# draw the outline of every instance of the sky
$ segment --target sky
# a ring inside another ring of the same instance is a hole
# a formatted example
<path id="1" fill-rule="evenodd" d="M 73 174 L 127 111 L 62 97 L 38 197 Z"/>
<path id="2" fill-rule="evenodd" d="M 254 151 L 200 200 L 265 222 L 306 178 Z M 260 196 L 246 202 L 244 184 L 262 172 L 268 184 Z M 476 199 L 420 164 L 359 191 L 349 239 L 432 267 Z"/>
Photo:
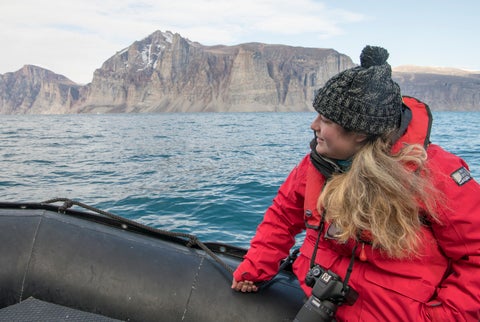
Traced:
<path id="1" fill-rule="evenodd" d="M 250 42 L 319 48 L 332 48 L 352 58 L 353 62 L 358 64 L 360 52 L 366 44 L 385 47 L 390 53 L 389 63 L 394 67 L 404 65 L 462 68 L 467 70 L 480 71 L 480 44 L 478 40 L 480 29 L 480 0 L 418 0 L 414 1 L 362 0 L 323 1 L 315 0 L 71 0 L 0 0 L 0 74 L 17 71 L 25 65 L 35 65 L 65 76 L 78 84 L 86 84 L 92 80 L 94 71 L 117 52 L 157 31 L 169 31 L 205 45 L 234 45 Z"/>

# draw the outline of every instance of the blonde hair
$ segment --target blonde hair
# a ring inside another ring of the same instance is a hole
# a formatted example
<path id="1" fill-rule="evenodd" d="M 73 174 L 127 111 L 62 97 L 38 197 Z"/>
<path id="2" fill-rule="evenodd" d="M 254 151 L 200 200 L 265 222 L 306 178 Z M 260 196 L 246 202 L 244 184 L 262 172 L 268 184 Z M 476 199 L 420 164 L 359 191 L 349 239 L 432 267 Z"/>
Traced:
<path id="1" fill-rule="evenodd" d="M 359 232 L 366 231 L 371 233 L 373 247 L 382 250 L 388 257 L 399 258 L 418 254 L 419 240 L 419 232 L 422 224 L 421 219 L 421 210 L 426 211 L 429 215 L 429 220 L 439 221 L 434 210 L 438 195 L 429 179 L 428 171 L 425 166 L 427 154 L 423 146 L 417 144 L 404 146 L 397 154 L 391 154 L 391 145 L 388 135 L 369 141 L 355 154 L 350 169 L 344 173 L 333 175 L 326 185 L 319 198 L 318 207 L 326 210 L 326 220 L 335 224 L 339 229 L 340 233 L 336 236 L 340 242 L 344 242 L 351 238 L 358 240 Z"/>

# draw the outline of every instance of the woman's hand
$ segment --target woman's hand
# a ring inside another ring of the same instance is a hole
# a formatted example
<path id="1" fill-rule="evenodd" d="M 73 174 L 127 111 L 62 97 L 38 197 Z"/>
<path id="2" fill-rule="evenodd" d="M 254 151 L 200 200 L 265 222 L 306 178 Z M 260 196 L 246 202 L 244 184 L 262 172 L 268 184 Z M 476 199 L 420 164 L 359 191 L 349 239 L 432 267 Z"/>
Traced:
<path id="1" fill-rule="evenodd" d="M 237 291 L 246 292 L 256 292 L 258 291 L 258 287 L 251 281 L 245 281 L 247 280 L 237 282 L 234 278 L 232 282 L 231 288 Z"/>

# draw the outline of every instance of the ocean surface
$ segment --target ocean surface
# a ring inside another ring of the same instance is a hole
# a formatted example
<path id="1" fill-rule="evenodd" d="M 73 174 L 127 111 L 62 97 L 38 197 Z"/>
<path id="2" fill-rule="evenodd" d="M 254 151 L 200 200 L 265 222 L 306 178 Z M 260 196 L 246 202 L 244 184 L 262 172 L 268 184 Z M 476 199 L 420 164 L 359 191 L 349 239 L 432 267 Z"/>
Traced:
<path id="1" fill-rule="evenodd" d="M 183 114 L 31 115 L 6 116 L 1 114 L 0 143 L 0 202 L 39 202 L 58 197 L 69 198 L 157 228 L 195 234 L 203 241 L 218 241 L 246 247 L 263 215 L 280 185 L 291 170 L 309 150 L 309 143 L 313 134 L 309 127 L 316 113 L 189 113 Z M 476 179 L 480 178 L 480 112 L 434 112 L 432 142 L 442 145 L 445 149 L 462 157 L 469 163 L 472 174 Z"/>

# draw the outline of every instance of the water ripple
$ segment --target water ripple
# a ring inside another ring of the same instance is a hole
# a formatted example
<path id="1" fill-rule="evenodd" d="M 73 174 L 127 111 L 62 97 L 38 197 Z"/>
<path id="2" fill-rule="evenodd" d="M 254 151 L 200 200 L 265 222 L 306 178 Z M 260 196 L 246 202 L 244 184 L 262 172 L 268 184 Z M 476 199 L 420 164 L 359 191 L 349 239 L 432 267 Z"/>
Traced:
<path id="1" fill-rule="evenodd" d="M 193 113 L 189 114 L 153 114 L 14 116 L 2 116 L 0 143 L 1 158 L 0 189 L 4 201 L 41 201 L 57 197 L 70 198 L 158 228 L 193 233 L 205 240 L 215 240 L 246 246 L 285 177 L 307 152 L 312 133 L 309 127 L 315 113 Z M 435 112 L 432 141 L 461 156 L 469 163 L 473 173 L 478 179 L 480 168 L 480 113 Z"/>

